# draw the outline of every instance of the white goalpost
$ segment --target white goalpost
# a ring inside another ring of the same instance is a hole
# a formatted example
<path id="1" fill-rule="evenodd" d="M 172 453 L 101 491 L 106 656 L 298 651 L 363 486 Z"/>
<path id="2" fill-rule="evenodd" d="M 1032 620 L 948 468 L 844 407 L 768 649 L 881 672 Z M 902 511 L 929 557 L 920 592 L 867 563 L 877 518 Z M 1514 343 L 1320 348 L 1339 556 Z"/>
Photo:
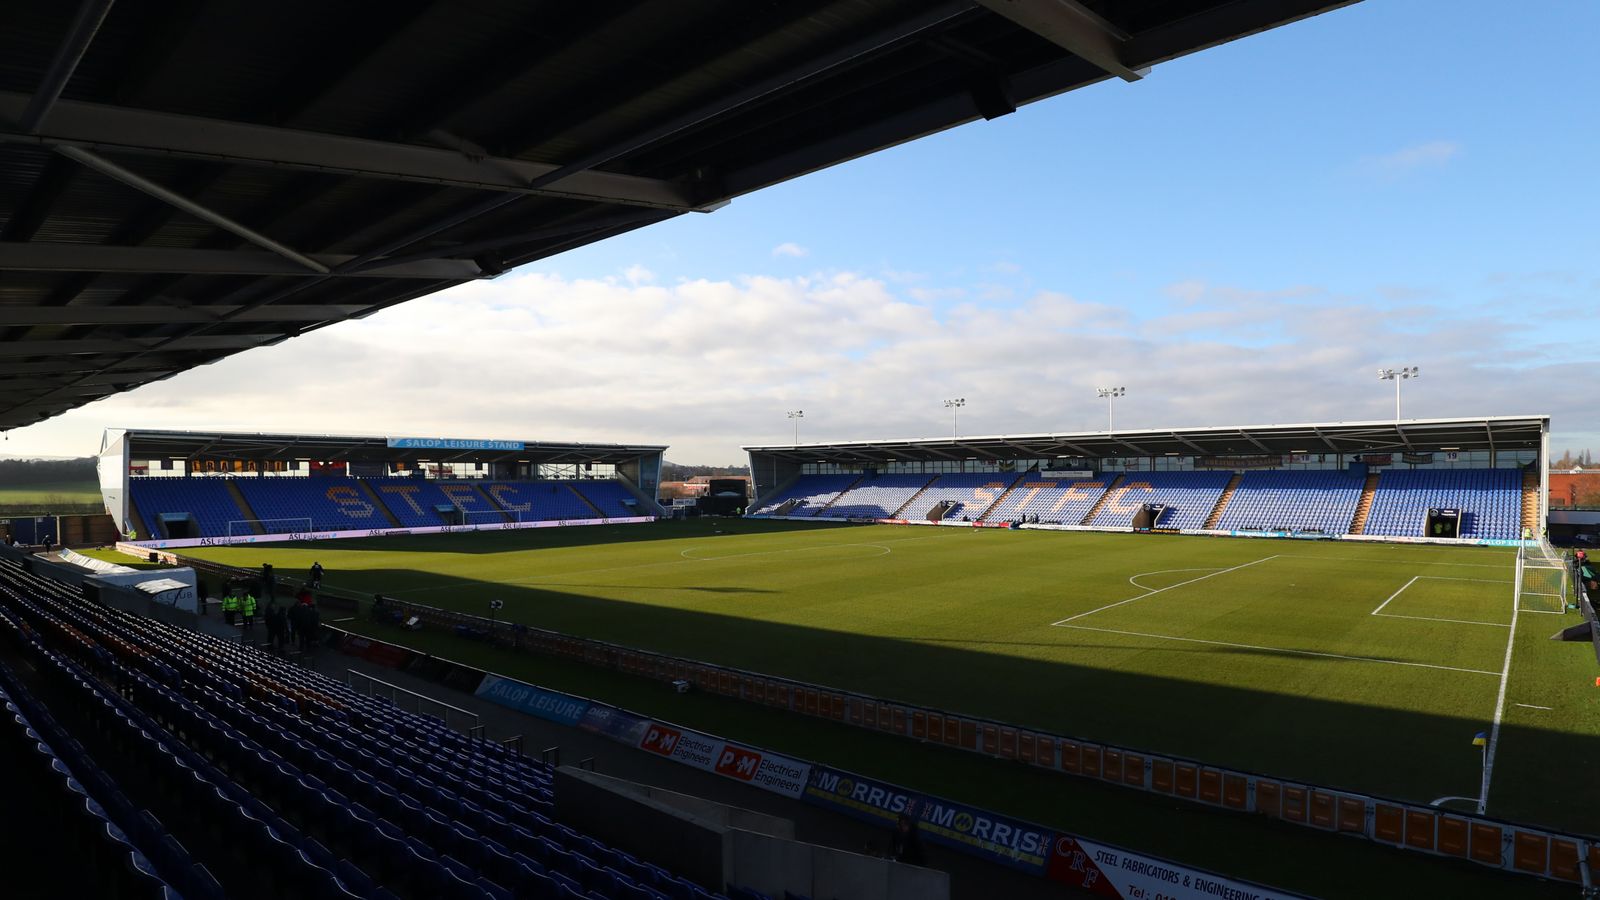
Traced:
<path id="1" fill-rule="evenodd" d="M 229 538 L 257 535 L 290 534 L 310 533 L 313 529 L 311 517 L 288 517 L 290 518 L 230 520 L 227 525 Z"/>
<path id="2" fill-rule="evenodd" d="M 457 507 L 457 511 L 461 517 L 462 524 L 468 526 L 489 526 L 521 521 L 521 513 L 513 510 L 482 510 L 474 511 Z"/>
<path id="3" fill-rule="evenodd" d="M 1514 581 L 1517 606 L 1521 611 L 1560 614 L 1566 612 L 1569 595 L 1569 567 L 1565 557 L 1542 539 L 1539 545 L 1531 548 L 1525 544 L 1518 548 Z"/>

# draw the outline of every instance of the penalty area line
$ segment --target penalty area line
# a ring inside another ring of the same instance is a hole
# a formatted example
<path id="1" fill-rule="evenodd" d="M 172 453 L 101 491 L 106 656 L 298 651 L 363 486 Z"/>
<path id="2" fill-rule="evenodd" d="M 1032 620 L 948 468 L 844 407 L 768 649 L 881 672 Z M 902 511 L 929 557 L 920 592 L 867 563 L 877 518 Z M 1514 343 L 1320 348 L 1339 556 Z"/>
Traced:
<path id="1" fill-rule="evenodd" d="M 1069 622 L 1180 587 L 1232 572 L 1264 562 L 1279 558 L 1277 554 L 1232 567 L 1211 572 L 1211 573 L 1171 585 L 1164 588 L 1149 590 L 1145 593 L 1062 619 L 1050 624 L 1053 626 L 1063 626 Z"/>

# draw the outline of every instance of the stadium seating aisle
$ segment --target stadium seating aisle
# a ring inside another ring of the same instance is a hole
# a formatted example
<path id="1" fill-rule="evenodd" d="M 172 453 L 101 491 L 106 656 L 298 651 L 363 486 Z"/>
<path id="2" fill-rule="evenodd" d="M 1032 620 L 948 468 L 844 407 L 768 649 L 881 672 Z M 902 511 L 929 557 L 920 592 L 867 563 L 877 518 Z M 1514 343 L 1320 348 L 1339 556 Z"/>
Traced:
<path id="1" fill-rule="evenodd" d="M 1131 526 L 1134 515 L 1146 504 L 1160 504 L 1171 507 L 1156 524 L 1166 528 L 1201 528 L 1234 474 L 1230 471 L 1194 471 L 1190 472 L 1150 472 L 1128 473 L 1120 486 L 1112 489 L 1107 500 L 1090 524 L 1097 526 Z"/>
<path id="2" fill-rule="evenodd" d="M 312 530 L 325 531 L 389 528 L 394 524 L 369 498 L 355 479 L 331 477 L 305 478 L 262 477 L 239 479 L 236 484 L 260 520 L 310 520 Z"/>
<path id="3" fill-rule="evenodd" d="M 1010 522 L 1037 517 L 1040 523 L 1078 525 L 1101 497 L 1110 481 L 1110 477 L 1090 481 L 1047 478 L 1036 472 L 1024 474 L 1014 488 L 986 515 L 985 522 Z"/>
<path id="4" fill-rule="evenodd" d="M 1518 468 L 1472 470 L 1382 470 L 1364 533 L 1370 535 L 1423 536 L 1428 508 L 1455 508 L 1461 511 L 1460 537 L 1514 539 L 1521 535 L 1522 475 Z"/>
<path id="5" fill-rule="evenodd" d="M 32 577 L 13 564 L 0 563 L 0 612 L 15 642 L 64 690 L 77 691 L 80 707 L 97 715 L 97 733 L 107 734 L 203 817 L 228 846 L 257 847 L 277 862 L 285 881 L 270 886 L 279 896 L 338 897 L 544 897 L 709 898 L 719 896 L 554 822 L 550 770 L 495 743 L 463 737 L 436 720 L 403 711 L 272 656 L 153 620 L 83 603 L 69 587 Z"/>
<path id="6" fill-rule="evenodd" d="M 1216 526 L 1219 530 L 1316 531 L 1328 534 L 1342 534 L 1348 532 L 1354 518 L 1364 482 L 1364 474 L 1347 471 L 1270 471 L 1246 472 Z"/>
<path id="7" fill-rule="evenodd" d="M 623 485 L 613 480 L 583 480 L 572 482 L 572 487 L 593 505 L 603 515 L 609 517 L 623 517 L 640 515 L 636 499 Z"/>
<path id="8" fill-rule="evenodd" d="M 788 514 L 799 516 L 813 515 L 861 478 L 857 475 L 801 475 L 784 490 L 769 498 L 761 498 L 760 506 L 752 512 L 758 515 L 772 514 L 784 504 L 792 500 L 799 504 Z"/>
<path id="9" fill-rule="evenodd" d="M 934 476 L 923 474 L 908 475 L 892 474 L 865 478 L 842 494 L 829 507 L 814 514 L 822 518 L 892 518 L 896 512 L 934 480 Z"/>
<path id="10" fill-rule="evenodd" d="M 163 513 L 189 513 L 194 519 L 201 536 L 228 535 L 230 523 L 248 518 L 240 509 L 227 489 L 227 480 L 213 477 L 191 478 L 142 477 L 128 479 L 131 499 L 151 528 L 158 528 Z"/>
<path id="11" fill-rule="evenodd" d="M 964 517 L 976 521 L 1019 479 L 1014 473 L 965 473 L 940 475 L 924 490 L 900 511 L 900 518 L 913 521 L 925 520 L 930 512 L 941 503 L 953 504 L 943 518 L 959 520 Z"/>
<path id="12" fill-rule="evenodd" d="M 574 519 L 592 519 L 595 515 L 595 509 L 571 488 L 577 482 L 553 481 L 497 482 L 485 484 L 483 490 L 505 509 L 522 520 L 530 521 Z"/>

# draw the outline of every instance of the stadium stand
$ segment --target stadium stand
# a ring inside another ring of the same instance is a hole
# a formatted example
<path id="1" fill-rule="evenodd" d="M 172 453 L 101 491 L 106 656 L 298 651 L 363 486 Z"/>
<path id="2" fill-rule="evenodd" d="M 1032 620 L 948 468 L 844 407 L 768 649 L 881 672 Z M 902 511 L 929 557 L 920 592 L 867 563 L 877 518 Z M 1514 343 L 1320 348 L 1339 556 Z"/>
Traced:
<path id="1" fill-rule="evenodd" d="M 641 514 L 636 498 L 620 483 L 613 480 L 583 480 L 572 482 L 572 487 L 597 510 L 605 517 L 623 517 Z"/>
<path id="2" fill-rule="evenodd" d="M 369 480 L 365 483 L 379 498 L 398 522 L 407 527 L 424 527 L 448 524 L 437 512 L 437 506 L 461 507 L 457 499 L 445 493 L 440 482 L 414 478 Z"/>
<path id="3" fill-rule="evenodd" d="M 195 520 L 199 536 L 227 535 L 229 522 L 248 518 L 232 497 L 225 478 L 172 478 L 154 477 L 129 479 L 129 488 L 133 501 L 151 529 L 159 529 L 162 515 L 187 513 Z"/>
<path id="4" fill-rule="evenodd" d="M 1364 533 L 1370 535 L 1423 536 L 1428 508 L 1433 507 L 1461 509 L 1460 537 L 1515 539 L 1520 536 L 1522 509 L 1522 473 L 1516 468 L 1468 470 L 1386 470 L 1381 473 Z"/>
<path id="5" fill-rule="evenodd" d="M 1120 485 L 1112 489 L 1090 525 L 1131 527 L 1134 515 L 1146 504 L 1162 504 L 1170 507 L 1156 524 L 1166 528 L 1201 528 L 1234 473 L 1226 471 L 1201 471 L 1197 472 L 1163 472 L 1129 473 Z"/>
<path id="6" fill-rule="evenodd" d="M 1222 530 L 1318 531 L 1329 534 L 1340 534 L 1348 532 L 1354 519 L 1363 488 L 1364 474 L 1348 471 L 1252 471 L 1244 474 L 1215 527 Z"/>
<path id="7" fill-rule="evenodd" d="M 1088 481 L 1045 478 L 1036 473 L 1030 473 L 1023 476 L 1009 493 L 984 517 L 987 522 L 1012 522 L 1036 516 L 1041 523 L 1079 525 L 1106 490 L 1110 478 Z"/>
<path id="8" fill-rule="evenodd" d="M 788 514 L 793 515 L 812 515 L 833 501 L 843 492 L 860 480 L 860 476 L 852 474 L 838 475 L 813 475 L 800 475 L 787 487 L 770 498 L 764 498 L 754 513 L 762 515 L 774 514 L 784 505 L 793 501 L 795 505 Z"/>
<path id="9" fill-rule="evenodd" d="M 504 520 L 589 519 L 600 513 L 612 517 L 642 515 L 635 498 L 624 485 L 608 480 L 481 483 L 410 478 L 364 479 L 333 477 L 300 478 L 284 477 L 223 479 L 219 478 L 130 478 L 132 501 L 151 528 L 159 524 L 161 514 L 190 514 L 197 525 L 199 537 L 227 536 L 230 522 L 310 519 L 314 532 L 368 528 L 419 527 L 453 524 L 440 515 L 440 506 Z M 251 508 L 244 512 L 232 495 L 230 484 Z"/>
<path id="10" fill-rule="evenodd" d="M 933 481 L 934 476 L 923 474 L 906 475 L 892 474 L 864 478 L 854 486 L 845 491 L 830 505 L 814 514 L 823 518 L 890 518 L 920 491 Z"/>
<path id="11" fill-rule="evenodd" d="M 977 521 L 1020 477 L 1010 473 L 966 473 L 940 475 L 900 510 L 899 517 L 908 520 L 925 520 L 935 507 L 941 504 L 951 504 L 943 518 L 957 519 L 968 518 Z"/>
<path id="12" fill-rule="evenodd" d="M 575 491 L 575 482 L 561 481 L 532 481 L 528 482 L 495 482 L 484 485 L 484 491 L 505 509 L 527 520 L 592 519 L 595 515 L 595 508 Z"/>
<path id="13" fill-rule="evenodd" d="M 313 530 L 319 531 L 393 527 L 394 523 L 356 479 L 331 477 L 305 478 L 239 478 L 236 484 L 260 520 L 310 518 Z"/>
<path id="14" fill-rule="evenodd" d="M 108 862 L 94 876 L 130 886 L 120 897 L 306 897 L 310 898 L 523 897 L 707 900 L 723 897 L 553 820 L 552 769 L 491 741 L 463 736 L 436 720 L 357 693 L 340 682 L 247 647 L 80 599 L 75 589 L 31 575 L 13 560 L 0 560 L 0 642 L 27 661 L 59 705 L 80 723 L 84 739 L 112 750 L 141 784 L 125 786 L 182 824 L 192 855 L 80 748 L 48 727 L 25 734 L 39 739 L 30 768 L 58 773 L 31 787 L 64 794 L 63 816 L 81 820 L 90 834 L 111 823 L 93 842 Z M 8 749 L 16 749 L 15 732 L 46 717 L 19 689 L 8 670 L 0 670 L 0 688 L 6 695 Z"/>

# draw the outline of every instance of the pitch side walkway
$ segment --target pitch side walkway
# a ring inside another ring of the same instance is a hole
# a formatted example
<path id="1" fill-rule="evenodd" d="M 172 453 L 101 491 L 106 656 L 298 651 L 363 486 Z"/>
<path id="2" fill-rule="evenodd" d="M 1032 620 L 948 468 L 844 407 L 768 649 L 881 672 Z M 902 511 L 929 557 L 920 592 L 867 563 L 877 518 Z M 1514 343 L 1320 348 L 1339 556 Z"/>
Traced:
<path id="1" fill-rule="evenodd" d="M 546 747 L 559 746 L 561 764 L 573 765 L 592 756 L 596 772 L 794 820 L 798 840 L 859 853 L 869 843 L 886 850 L 890 834 L 888 828 L 879 828 L 621 746 L 608 739 L 539 719 L 425 680 L 323 647 L 314 653 L 311 667 L 343 682 L 348 668 L 478 714 L 489 738 L 499 740 L 524 734 L 526 754 L 536 756 Z M 1016 872 L 927 843 L 923 844 L 931 865 L 950 874 L 952 899 L 975 900 L 1053 898 L 1092 896 L 1059 884 Z"/>

